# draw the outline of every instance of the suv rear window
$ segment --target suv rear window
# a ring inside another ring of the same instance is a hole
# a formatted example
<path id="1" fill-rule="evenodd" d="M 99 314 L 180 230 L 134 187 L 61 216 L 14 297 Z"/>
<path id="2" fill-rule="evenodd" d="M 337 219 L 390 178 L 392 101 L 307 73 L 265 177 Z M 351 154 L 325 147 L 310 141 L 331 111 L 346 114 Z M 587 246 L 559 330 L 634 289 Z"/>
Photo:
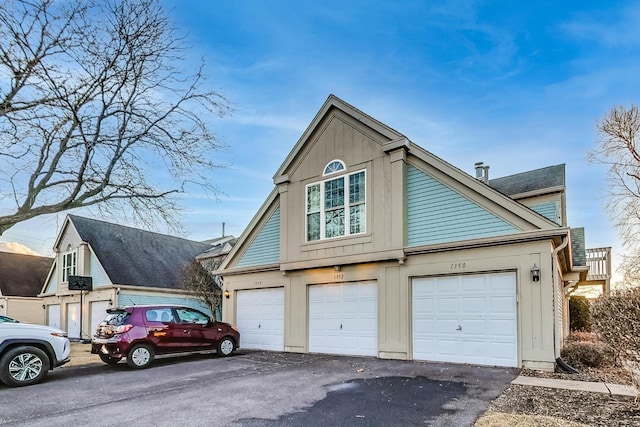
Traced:
<path id="1" fill-rule="evenodd" d="M 105 323 L 109 325 L 118 326 L 126 324 L 130 316 L 129 312 L 122 310 L 109 310 L 107 316 L 104 320 Z"/>

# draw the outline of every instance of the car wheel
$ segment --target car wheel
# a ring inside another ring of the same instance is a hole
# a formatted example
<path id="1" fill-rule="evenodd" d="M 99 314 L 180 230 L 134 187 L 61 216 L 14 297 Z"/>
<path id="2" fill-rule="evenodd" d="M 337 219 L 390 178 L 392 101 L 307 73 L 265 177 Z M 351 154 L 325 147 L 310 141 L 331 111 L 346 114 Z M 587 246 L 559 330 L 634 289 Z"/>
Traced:
<path id="1" fill-rule="evenodd" d="M 121 359 L 121 357 L 115 357 L 105 354 L 99 354 L 100 359 L 105 363 L 111 365 L 116 365 Z"/>
<path id="2" fill-rule="evenodd" d="M 127 357 L 127 364 L 132 368 L 139 369 L 143 369 L 148 367 L 152 362 L 154 358 L 154 352 L 151 346 L 144 344 L 139 344 L 133 346 L 129 351 Z"/>
<path id="3" fill-rule="evenodd" d="M 218 344 L 217 353 L 221 356 L 225 357 L 231 355 L 235 350 L 235 343 L 233 339 L 229 337 L 224 337 Z"/>
<path id="4" fill-rule="evenodd" d="M 10 386 L 26 386 L 40 382 L 46 375 L 49 370 L 50 360 L 46 353 L 37 347 L 27 346 L 20 346 L 7 351 L 5 355 L 0 360 L 0 380 Z"/>

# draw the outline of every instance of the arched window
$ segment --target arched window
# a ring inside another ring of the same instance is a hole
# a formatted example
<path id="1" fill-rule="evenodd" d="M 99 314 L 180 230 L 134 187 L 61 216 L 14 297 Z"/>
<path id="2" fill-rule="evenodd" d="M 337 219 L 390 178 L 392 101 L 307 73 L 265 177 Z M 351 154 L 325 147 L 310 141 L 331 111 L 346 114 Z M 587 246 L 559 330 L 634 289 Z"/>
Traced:
<path id="1" fill-rule="evenodd" d="M 327 164 L 322 175 L 335 174 L 339 175 L 306 186 L 306 240 L 307 242 L 339 237 L 366 233 L 366 204 L 365 189 L 366 183 L 364 170 L 349 173 L 338 174 L 346 171 L 344 163 L 339 160 L 333 160 Z"/>
<path id="2" fill-rule="evenodd" d="M 327 175 L 331 174 L 345 170 L 345 165 L 342 161 L 338 160 L 334 160 L 330 162 L 329 162 L 325 168 L 323 174 L 323 175 Z"/>

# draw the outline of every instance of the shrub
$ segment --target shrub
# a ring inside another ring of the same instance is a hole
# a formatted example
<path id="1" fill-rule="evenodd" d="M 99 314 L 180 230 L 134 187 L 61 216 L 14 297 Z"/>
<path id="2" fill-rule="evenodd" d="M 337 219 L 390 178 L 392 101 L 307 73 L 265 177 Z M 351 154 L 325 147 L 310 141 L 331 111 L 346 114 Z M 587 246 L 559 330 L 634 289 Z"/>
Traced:
<path id="1" fill-rule="evenodd" d="M 612 348 L 618 361 L 621 362 L 625 360 L 633 362 L 640 362 L 640 311 L 640 288 L 633 288 L 614 291 L 610 296 L 602 296 L 593 303 L 591 308 L 593 328 L 600 338 Z"/>
<path id="2" fill-rule="evenodd" d="M 569 301 L 570 327 L 570 331 L 581 331 L 590 332 L 592 327 L 592 320 L 590 310 L 590 304 L 586 297 L 582 296 L 572 296 Z"/>
<path id="3" fill-rule="evenodd" d="M 583 341 L 592 342 L 601 341 L 598 337 L 596 333 L 592 332 L 574 331 L 575 332 L 571 332 L 567 338 L 568 343 L 569 342 L 576 341 Z"/>
<path id="4" fill-rule="evenodd" d="M 562 357 L 565 362 L 574 367 L 580 369 L 588 367 L 598 368 L 603 366 L 612 365 L 613 354 L 607 345 L 603 342 L 594 340 L 588 341 L 567 341 L 562 351 Z"/>

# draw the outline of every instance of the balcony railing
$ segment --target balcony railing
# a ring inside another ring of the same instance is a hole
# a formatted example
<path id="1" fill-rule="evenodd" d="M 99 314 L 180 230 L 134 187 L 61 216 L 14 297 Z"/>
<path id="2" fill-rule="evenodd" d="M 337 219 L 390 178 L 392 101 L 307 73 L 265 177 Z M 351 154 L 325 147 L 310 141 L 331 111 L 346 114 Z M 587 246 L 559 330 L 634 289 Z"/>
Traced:
<path id="1" fill-rule="evenodd" d="M 611 266 L 611 247 L 605 247 L 603 248 L 598 248 L 586 249 L 586 263 L 589 268 L 587 276 L 587 283 L 594 285 L 598 285 L 602 287 L 602 293 L 608 295 L 610 291 L 610 284 L 612 267 Z"/>
<path id="2" fill-rule="evenodd" d="M 601 248 L 586 249 L 586 262 L 589 269 L 587 277 L 587 280 L 609 280 L 611 277 L 611 247 L 607 247 Z"/>

